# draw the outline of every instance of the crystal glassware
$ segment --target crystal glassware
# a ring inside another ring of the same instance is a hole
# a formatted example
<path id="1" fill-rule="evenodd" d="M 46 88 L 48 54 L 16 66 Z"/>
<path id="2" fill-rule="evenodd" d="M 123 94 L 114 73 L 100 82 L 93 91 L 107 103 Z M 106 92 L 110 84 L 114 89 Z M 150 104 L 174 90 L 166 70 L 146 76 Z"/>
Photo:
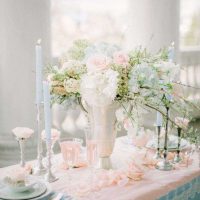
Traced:
<path id="1" fill-rule="evenodd" d="M 94 193 L 93 194 L 91 197 L 92 199 L 96 199 L 95 188 L 94 183 L 95 169 L 98 164 L 98 147 L 98 143 L 95 138 L 94 135 L 91 130 L 89 126 L 85 128 L 85 132 L 86 146 L 86 153 L 87 161 L 90 172 L 89 183 L 90 183 L 89 190 Z"/>
<path id="2" fill-rule="evenodd" d="M 96 168 L 95 167 L 97 164 L 98 163 L 97 142 L 93 135 L 91 129 L 90 131 L 89 127 L 85 129 L 85 133 L 86 145 L 86 153 L 88 165 L 90 167 Z"/>
<path id="3" fill-rule="evenodd" d="M 73 138 L 62 138 L 64 139 L 60 139 L 60 142 L 59 140 L 62 155 L 64 162 L 68 165 L 69 169 L 73 168 L 77 162 L 80 154 L 81 147 L 81 143 L 78 141 L 77 141 Z"/>
<path id="4" fill-rule="evenodd" d="M 94 166 L 96 165 L 98 161 L 97 146 L 97 142 L 94 140 L 87 140 L 86 143 L 87 154 L 86 152 L 87 156 L 87 158 L 88 166 L 92 167 L 96 167 Z"/>
<path id="5" fill-rule="evenodd" d="M 16 140 L 18 140 L 20 148 L 20 159 L 21 157 L 20 165 L 21 167 L 25 167 L 25 155 L 24 157 L 25 149 L 25 140 L 27 139 L 23 138 L 19 138 Z"/>
<path id="6" fill-rule="evenodd" d="M 19 142 L 20 150 L 20 155 L 21 159 L 20 164 L 21 167 L 25 167 L 25 160 L 24 156 L 25 152 L 25 141 L 31 137 L 31 135 L 35 132 L 31 129 L 26 127 L 17 127 L 12 130 L 12 131 L 15 136 L 17 141 Z"/>
<path id="7" fill-rule="evenodd" d="M 70 194 L 74 193 L 72 191 L 71 174 L 72 173 L 71 171 L 76 165 L 80 156 L 81 148 L 81 142 L 74 138 L 62 138 L 64 139 L 60 139 L 59 142 L 61 150 L 61 152 L 63 159 L 65 163 L 68 167 L 69 171 L 68 172 L 68 183 L 69 181 L 68 193 Z"/>
<path id="8" fill-rule="evenodd" d="M 98 160 L 97 147 L 97 142 L 95 137 L 91 130 L 90 126 L 88 125 L 84 130 L 85 134 L 86 148 L 86 154 L 88 165 L 89 167 L 93 167 L 97 164 Z"/>

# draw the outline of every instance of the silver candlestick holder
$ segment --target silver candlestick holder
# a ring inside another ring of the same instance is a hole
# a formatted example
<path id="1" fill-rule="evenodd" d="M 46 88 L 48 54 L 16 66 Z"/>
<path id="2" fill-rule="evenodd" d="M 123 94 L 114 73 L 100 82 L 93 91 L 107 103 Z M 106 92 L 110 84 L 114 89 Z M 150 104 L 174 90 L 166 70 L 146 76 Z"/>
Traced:
<path id="1" fill-rule="evenodd" d="M 174 163 L 178 163 L 182 160 L 180 156 L 180 151 L 181 137 L 181 130 L 183 130 L 179 127 L 177 128 L 178 134 L 178 140 L 177 151 L 174 159 Z"/>
<path id="2" fill-rule="evenodd" d="M 165 135 L 164 148 L 163 157 L 164 157 L 162 161 L 158 162 L 156 166 L 157 169 L 165 171 L 169 171 L 172 170 L 173 167 L 171 163 L 167 160 L 168 148 L 168 129 L 169 113 L 169 107 L 166 107 L 166 120 Z"/>
<path id="3" fill-rule="evenodd" d="M 44 177 L 45 181 L 49 182 L 50 183 L 55 181 L 59 179 L 55 176 L 53 174 L 51 170 L 52 165 L 51 160 L 51 141 L 47 141 L 46 146 L 47 144 L 47 171 Z"/>
<path id="4" fill-rule="evenodd" d="M 33 174 L 37 176 L 40 176 L 45 174 L 46 170 L 46 168 L 44 166 L 42 161 L 43 159 L 42 153 L 43 153 L 42 141 L 41 134 L 41 110 L 42 104 L 38 104 L 36 105 L 37 109 L 37 132 L 38 136 L 37 141 L 37 161 L 36 165 L 33 169 Z"/>
<path id="5" fill-rule="evenodd" d="M 155 159 L 159 159 L 162 158 L 160 150 L 160 135 L 162 126 L 161 128 L 161 126 L 157 126 L 157 150 L 155 155 L 154 156 Z"/>

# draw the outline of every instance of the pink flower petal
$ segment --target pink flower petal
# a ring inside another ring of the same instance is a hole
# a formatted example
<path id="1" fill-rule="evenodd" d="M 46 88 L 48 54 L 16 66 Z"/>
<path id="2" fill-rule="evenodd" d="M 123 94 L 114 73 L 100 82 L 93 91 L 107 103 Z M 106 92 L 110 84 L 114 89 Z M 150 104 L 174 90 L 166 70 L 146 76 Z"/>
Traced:
<path id="1" fill-rule="evenodd" d="M 117 183 L 118 186 L 122 187 L 128 184 L 129 180 L 128 178 L 124 178 L 124 179 L 119 180 Z"/>

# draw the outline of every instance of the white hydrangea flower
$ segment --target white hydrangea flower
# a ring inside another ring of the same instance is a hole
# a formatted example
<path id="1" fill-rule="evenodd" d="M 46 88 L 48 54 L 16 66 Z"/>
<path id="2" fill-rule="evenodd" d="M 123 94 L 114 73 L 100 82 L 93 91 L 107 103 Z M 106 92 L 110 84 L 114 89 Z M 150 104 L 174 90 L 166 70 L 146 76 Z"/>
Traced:
<path id="1" fill-rule="evenodd" d="M 112 101 L 113 100 L 115 99 L 118 86 L 118 77 L 119 73 L 111 69 L 110 69 L 106 71 L 105 74 L 105 78 L 107 83 L 105 84 L 107 85 L 103 90 L 103 94 L 109 97 L 111 97 Z"/>
<path id="2" fill-rule="evenodd" d="M 132 76 L 129 82 L 129 87 L 130 91 L 134 93 L 138 93 L 139 91 L 139 85 L 137 81 L 137 78 L 134 76 Z"/>
<path id="3" fill-rule="evenodd" d="M 130 92 L 136 93 L 139 92 L 140 88 L 144 87 L 155 88 L 159 86 L 159 79 L 155 70 L 153 70 L 153 68 L 146 63 L 144 63 L 137 65 L 132 71 L 130 80 L 129 81 L 129 88 Z"/>
<path id="4" fill-rule="evenodd" d="M 161 61 L 157 63 L 154 66 L 158 71 L 160 77 L 159 78 L 165 81 L 169 81 L 169 82 L 175 79 L 178 74 L 179 74 L 180 70 L 180 69 L 179 65 L 176 65 L 175 63 L 167 61 Z"/>
<path id="5" fill-rule="evenodd" d="M 85 74 L 82 78 L 81 83 L 81 93 L 83 97 L 83 98 L 88 104 L 93 105 L 99 106 L 108 105 L 112 103 L 116 96 L 118 85 L 118 72 L 115 71 L 111 69 L 108 69 L 108 70 L 100 72 L 90 73 Z"/>

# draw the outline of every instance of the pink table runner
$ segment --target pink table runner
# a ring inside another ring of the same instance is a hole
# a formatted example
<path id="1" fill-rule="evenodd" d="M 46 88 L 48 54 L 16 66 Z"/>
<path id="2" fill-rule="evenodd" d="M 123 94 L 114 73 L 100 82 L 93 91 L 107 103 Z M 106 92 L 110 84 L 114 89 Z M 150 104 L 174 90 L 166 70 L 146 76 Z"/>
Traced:
<path id="1" fill-rule="evenodd" d="M 115 185 L 103 188 L 100 190 L 95 192 L 88 195 L 79 196 L 79 198 L 75 198 L 81 200 L 90 199 L 105 200 L 109 199 L 118 200 L 153 200 L 158 198 L 162 196 L 172 190 L 190 181 L 194 178 L 200 176 L 200 172 L 198 155 L 195 152 L 192 157 L 193 163 L 187 167 L 182 167 L 182 168 L 170 171 L 161 171 L 154 169 L 149 169 L 145 170 L 144 178 L 140 181 L 131 181 L 127 186 L 121 186 Z M 53 190 L 58 191 L 67 192 L 69 184 L 70 184 L 72 188 L 80 188 L 81 185 L 85 186 L 90 175 L 90 170 L 87 168 L 79 168 L 71 170 L 70 173 L 71 180 L 69 183 L 69 171 L 60 169 L 60 165 L 55 168 L 55 173 L 59 178 L 58 182 L 51 183 Z M 126 137 L 122 137 L 117 139 L 114 151 L 112 157 L 112 163 L 115 168 L 123 168 L 132 158 L 139 161 L 139 155 L 142 150 L 139 149 L 127 143 Z M 0 169 L 0 178 L 4 176 L 4 171 L 11 168 L 14 166 L 9 167 Z M 61 155 L 59 154 L 56 159 L 58 164 L 62 162 Z"/>

